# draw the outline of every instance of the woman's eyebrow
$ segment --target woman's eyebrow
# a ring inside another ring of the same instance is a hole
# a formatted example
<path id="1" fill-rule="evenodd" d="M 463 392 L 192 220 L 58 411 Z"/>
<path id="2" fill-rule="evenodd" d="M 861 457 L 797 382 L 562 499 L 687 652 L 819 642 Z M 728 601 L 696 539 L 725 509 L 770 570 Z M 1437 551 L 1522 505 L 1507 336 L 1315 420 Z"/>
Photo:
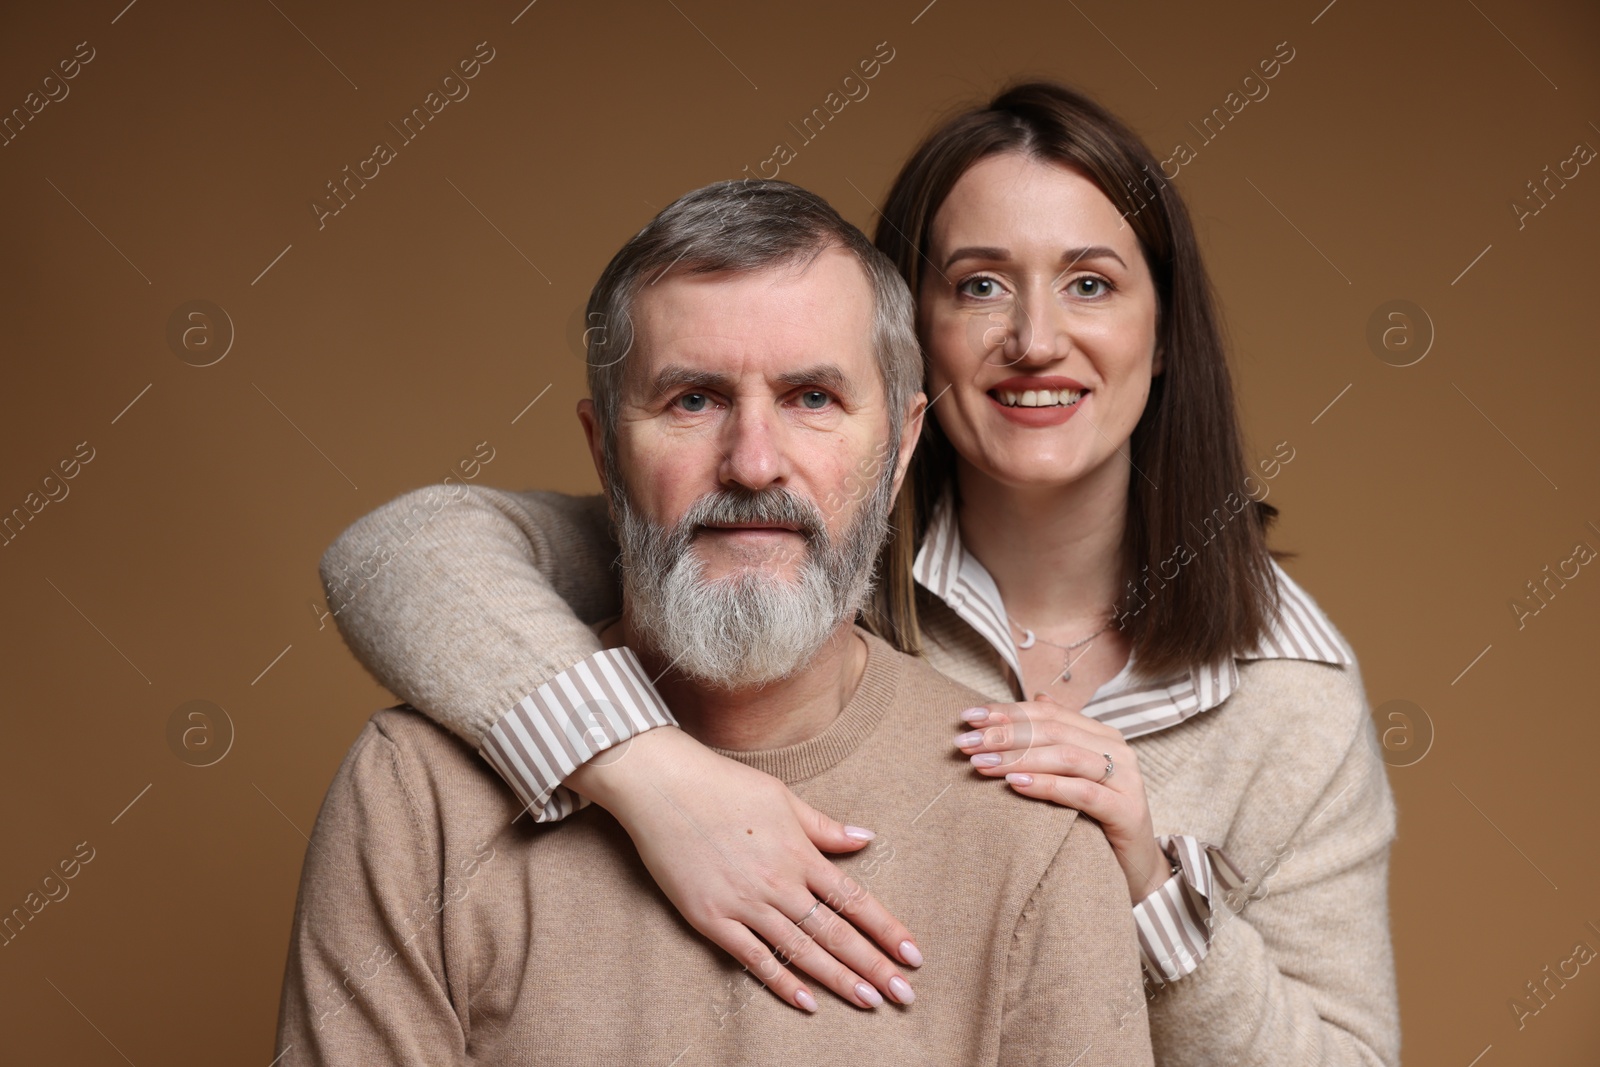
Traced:
<path id="1" fill-rule="evenodd" d="M 1064 266 L 1069 267 L 1081 261 L 1102 258 L 1113 259 L 1126 269 L 1126 264 L 1120 255 L 1108 246 L 1100 245 L 1094 245 L 1066 249 L 1060 258 Z M 945 262 L 944 269 L 948 270 L 952 265 L 962 259 L 1005 260 L 1010 257 L 1009 249 L 989 246 L 965 246 L 954 251 Z"/>
<path id="2" fill-rule="evenodd" d="M 1069 268 L 1080 261 L 1107 258 L 1114 260 L 1126 269 L 1127 265 L 1119 254 L 1109 247 L 1101 245 L 1067 249 L 1063 254 L 1062 261 L 1064 267 Z"/>
<path id="3" fill-rule="evenodd" d="M 982 246 L 966 246 L 955 250 L 947 259 L 944 264 L 944 269 L 948 269 L 955 263 L 963 259 L 1002 260 L 1009 258 L 1009 250 L 1003 248 Z"/>

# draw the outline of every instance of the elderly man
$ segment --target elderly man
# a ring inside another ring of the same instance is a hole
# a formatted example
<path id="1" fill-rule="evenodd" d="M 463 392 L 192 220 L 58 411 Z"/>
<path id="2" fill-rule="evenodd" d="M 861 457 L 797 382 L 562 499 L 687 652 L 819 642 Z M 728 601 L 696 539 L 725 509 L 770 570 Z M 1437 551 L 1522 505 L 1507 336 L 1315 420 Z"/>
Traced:
<path id="1" fill-rule="evenodd" d="M 900 975 L 886 983 L 893 1006 L 864 981 L 850 1003 L 821 1004 L 801 985 L 788 1008 L 685 922 L 655 885 L 622 828 L 597 806 L 554 824 L 529 825 L 516 798 L 460 740 L 405 707 L 377 712 L 354 744 L 329 791 L 307 854 L 284 987 L 279 1042 L 285 1063 L 831 1064 L 840 1062 L 1149 1064 L 1151 1053 L 1125 881 L 1099 828 L 1063 806 L 1019 803 L 949 755 L 948 722 L 981 698 L 855 625 L 925 406 L 908 292 L 876 249 L 819 198 L 782 182 L 725 183 L 691 193 L 663 211 L 613 258 L 591 297 L 590 399 L 578 410 L 622 546 L 623 613 L 599 629 L 617 669 L 597 684 L 625 686 L 641 667 L 668 698 L 684 731 L 727 756 L 780 779 L 811 803 L 878 829 L 872 848 L 840 861 L 849 878 L 822 899 L 798 900 L 746 954 L 751 970 L 777 967 L 836 938 L 853 891 L 885 895 L 919 930 L 926 959 L 913 990 Z M 513 732 L 494 741 L 494 759 L 533 762 L 550 740 Z M 727 862 L 707 836 L 704 863 Z"/>

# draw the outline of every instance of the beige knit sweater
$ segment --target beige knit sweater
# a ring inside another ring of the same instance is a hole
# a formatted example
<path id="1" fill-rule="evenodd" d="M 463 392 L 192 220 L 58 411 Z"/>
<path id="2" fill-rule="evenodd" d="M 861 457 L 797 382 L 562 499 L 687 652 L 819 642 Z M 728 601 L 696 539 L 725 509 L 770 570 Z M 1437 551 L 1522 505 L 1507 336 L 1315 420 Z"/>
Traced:
<path id="1" fill-rule="evenodd" d="M 1224 704 L 1177 726 L 1134 739 L 1157 834 L 1186 833 L 1221 847 L 1250 878 L 1245 895 L 1216 922 L 1210 953 L 1195 972 L 1154 992 L 1149 1008 L 1156 1061 L 1166 1067 L 1185 1065 L 1393 1065 L 1399 1063 L 1399 1022 L 1387 911 L 1388 855 L 1396 814 L 1357 670 L 1295 660 L 1240 662 L 1240 686 Z M 356 655 L 384 685 L 476 746 L 497 718 L 541 683 L 601 648 L 587 625 L 620 610 L 603 499 L 471 487 L 460 502 L 435 508 L 436 489 L 407 494 L 358 521 L 329 548 L 322 572 L 339 629 Z M 995 700 L 1015 700 L 996 652 L 955 614 L 930 596 L 922 604 L 930 664 Z M 930 712 L 940 727 L 930 742 L 946 753 L 958 721 Z M 1030 805 L 1011 795 L 996 818 L 1025 818 Z M 880 898 L 918 930 L 916 918 L 887 888 Z"/>
<path id="2" fill-rule="evenodd" d="M 916 1003 L 865 1011 L 828 997 L 814 1016 L 784 1005 L 687 924 L 648 876 L 624 830 L 605 812 L 592 806 L 557 824 L 531 825 L 514 795 L 462 742 L 413 711 L 377 712 L 356 741 L 330 788 L 307 851 L 285 984 L 278 1045 L 297 1064 L 512 1064 L 653 1065 L 882 1063 L 1144 1065 L 1153 1063 L 1125 882 L 1100 827 L 1064 808 L 1014 804 L 941 746 L 948 720 L 978 696 L 859 629 L 868 651 L 862 679 L 834 722 L 807 741 L 775 750 L 723 753 L 778 777 L 811 803 L 879 830 L 872 847 L 839 862 L 857 881 L 891 900 L 916 930 L 928 962 L 914 973 Z M 707 863 L 727 862 L 691 837 Z"/>

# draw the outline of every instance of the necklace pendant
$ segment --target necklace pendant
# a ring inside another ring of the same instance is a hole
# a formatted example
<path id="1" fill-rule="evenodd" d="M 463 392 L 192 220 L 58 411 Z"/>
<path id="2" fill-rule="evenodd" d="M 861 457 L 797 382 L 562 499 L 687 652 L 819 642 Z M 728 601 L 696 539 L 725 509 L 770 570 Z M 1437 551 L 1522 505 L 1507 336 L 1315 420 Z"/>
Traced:
<path id="1" fill-rule="evenodd" d="M 1068 667 L 1063 669 L 1058 679 L 1059 682 L 1070 682 L 1072 677 L 1072 672 L 1070 667 Z"/>

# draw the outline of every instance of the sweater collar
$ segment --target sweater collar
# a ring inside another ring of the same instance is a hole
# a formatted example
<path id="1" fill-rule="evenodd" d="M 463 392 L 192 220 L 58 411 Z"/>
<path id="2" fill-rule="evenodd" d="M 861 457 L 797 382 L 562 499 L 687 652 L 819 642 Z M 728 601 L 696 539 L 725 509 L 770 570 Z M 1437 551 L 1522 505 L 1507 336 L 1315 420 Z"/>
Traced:
<path id="1" fill-rule="evenodd" d="M 1279 593 L 1279 611 L 1269 623 L 1269 632 L 1254 650 L 1229 659 L 1191 667 L 1159 680 L 1140 677 L 1137 663 L 1131 664 L 1131 683 L 1108 693 L 1097 693 L 1083 709 L 1083 714 L 1113 726 L 1129 739 L 1167 728 L 1221 704 L 1239 685 L 1238 661 L 1268 659 L 1294 659 L 1350 667 L 1355 661 L 1352 651 L 1313 599 L 1274 562 L 1273 569 Z M 1014 688 L 1021 676 L 1019 655 L 997 585 L 982 563 L 962 546 L 952 496 L 948 491 L 935 510 L 913 565 L 913 577 L 983 637 L 1009 667 Z"/>
<path id="2" fill-rule="evenodd" d="M 875 729 L 894 702 L 904 659 L 886 642 L 857 625 L 853 631 L 866 643 L 866 664 L 854 692 L 835 720 L 817 735 L 795 744 L 780 748 L 760 750 L 737 750 L 713 748 L 718 753 L 793 785 L 824 773 L 853 753 Z"/>

